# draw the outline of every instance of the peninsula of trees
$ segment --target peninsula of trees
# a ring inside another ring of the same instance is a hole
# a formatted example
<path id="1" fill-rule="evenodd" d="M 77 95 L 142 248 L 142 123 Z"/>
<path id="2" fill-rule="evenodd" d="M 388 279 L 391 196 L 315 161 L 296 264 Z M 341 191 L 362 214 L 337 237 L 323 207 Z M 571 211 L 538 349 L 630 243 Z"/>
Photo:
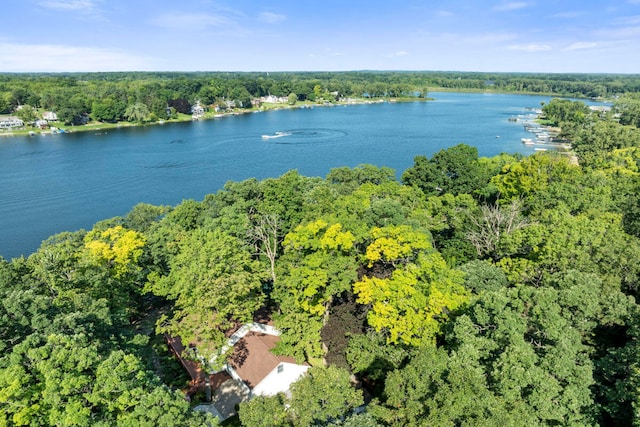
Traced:
<path id="1" fill-rule="evenodd" d="M 217 421 L 191 409 L 180 390 L 187 385 L 178 365 L 169 358 L 161 333 L 179 336 L 204 356 L 218 351 L 230 327 L 249 321 L 259 307 L 268 310 L 282 335 L 275 352 L 312 364 L 313 375 L 304 377 L 288 396 L 259 397 L 241 405 L 234 426 L 407 426 L 640 425 L 640 305 L 640 99 L 632 93 L 620 97 L 610 113 L 592 112 L 578 101 L 554 100 L 543 107 L 546 120 L 559 126 L 574 146 L 579 164 L 560 154 L 545 152 L 526 157 L 504 154 L 489 158 L 478 157 L 476 148 L 461 144 L 427 157 L 419 155 L 398 181 L 390 168 L 369 165 L 332 169 L 326 177 L 305 177 L 293 170 L 277 178 L 231 182 L 201 201 L 187 200 L 176 207 L 137 205 L 127 215 L 100 221 L 92 229 L 55 234 L 29 257 L 0 261 L 0 425 L 69 426 L 103 425 L 170 426 L 215 425 Z M 113 85 L 125 84 L 124 76 L 114 77 Z M 353 389 L 349 375 L 362 386 Z"/>

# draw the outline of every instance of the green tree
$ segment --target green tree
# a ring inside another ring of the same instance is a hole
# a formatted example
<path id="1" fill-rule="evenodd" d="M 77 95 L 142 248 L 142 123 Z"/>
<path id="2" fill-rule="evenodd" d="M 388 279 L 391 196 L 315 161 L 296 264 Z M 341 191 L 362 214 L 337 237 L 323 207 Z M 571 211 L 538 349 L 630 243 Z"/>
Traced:
<path id="1" fill-rule="evenodd" d="M 542 110 L 546 119 L 551 121 L 556 126 L 566 123 L 583 124 L 586 120 L 589 113 L 589 108 L 582 102 L 578 101 L 574 101 L 563 99 L 555 98 L 543 106 Z"/>
<path id="2" fill-rule="evenodd" d="M 332 302 L 335 297 L 350 289 L 357 277 L 356 270 L 357 266 L 353 252 L 355 239 L 351 231 L 343 231 L 341 224 L 329 224 L 322 219 L 300 226 L 286 235 L 283 244 L 286 249 L 282 259 L 283 270 L 273 292 L 273 298 L 279 303 L 280 312 L 275 318 L 276 324 L 283 332 L 281 340 L 278 344 L 277 351 L 292 356 L 301 361 L 322 355 L 320 330 L 323 320 L 327 315 Z M 300 322 L 305 323 L 307 327 L 301 326 Z"/>
<path id="3" fill-rule="evenodd" d="M 305 311 L 315 315 L 321 315 L 325 314 L 333 297 L 349 289 L 351 282 L 356 279 L 354 259 L 350 254 L 353 248 L 355 239 L 351 231 L 343 231 L 340 224 L 329 225 L 321 219 L 303 226 L 299 226 L 285 237 L 284 243 L 285 249 L 295 261 L 282 280 L 283 292 L 293 294 L 298 306 Z"/>
<path id="4" fill-rule="evenodd" d="M 582 173 L 578 166 L 572 165 L 566 157 L 545 153 L 540 153 L 525 158 L 518 162 L 506 164 L 499 175 L 494 176 L 491 180 L 499 192 L 501 202 L 508 203 L 517 198 L 529 199 L 548 190 L 550 185 L 560 182 L 575 182 Z"/>
<path id="5" fill-rule="evenodd" d="M 15 115 L 22 120 L 26 124 L 32 124 L 37 118 L 37 110 L 33 107 L 29 105 L 23 105 L 20 109 L 15 112 Z"/>
<path id="6" fill-rule="evenodd" d="M 379 333 L 370 328 L 365 334 L 358 334 L 350 337 L 346 353 L 346 357 L 351 370 L 355 373 L 374 383 L 378 394 L 381 394 L 384 381 L 389 373 L 403 366 L 411 353 L 407 348 L 403 346 L 387 345 L 385 334 Z"/>
<path id="7" fill-rule="evenodd" d="M 391 266 L 383 273 L 365 275 L 359 282 L 354 283 L 353 289 L 359 303 L 372 305 L 367 317 L 369 324 L 378 331 L 386 331 L 388 343 L 416 346 L 435 344 L 435 338 L 440 332 L 441 323 L 448 318 L 448 313 L 462 306 L 467 300 L 467 293 L 463 286 L 463 274 L 449 268 L 439 253 L 432 249 L 428 235 L 412 230 L 406 226 L 373 230 L 374 241 L 367 247 L 365 258 L 369 261 L 368 268 L 373 267 L 377 262 Z"/>
<path id="8" fill-rule="evenodd" d="M 128 121 L 135 122 L 144 122 L 149 120 L 150 114 L 148 107 L 144 104 L 139 102 L 127 106 L 124 112 L 124 116 Z"/>
<path id="9" fill-rule="evenodd" d="M 120 120 L 124 117 L 126 110 L 126 105 L 121 101 L 111 98 L 107 98 L 100 101 L 94 101 L 91 110 L 93 119 L 97 121 L 108 122 L 116 122 Z"/>
<path id="10" fill-rule="evenodd" d="M 90 104 L 86 94 L 80 93 L 59 93 L 60 98 L 58 101 L 55 109 L 57 113 L 58 119 L 66 124 L 77 125 L 82 124 L 86 116 L 90 111 Z"/>
<path id="11" fill-rule="evenodd" d="M 363 397 L 362 392 L 354 389 L 350 382 L 350 376 L 348 371 L 331 366 L 327 367 L 311 367 L 305 375 L 291 386 L 291 397 L 289 401 L 289 413 L 295 426 L 321 425 L 331 421 L 339 419 L 350 414 L 354 409 L 363 404 Z"/>
<path id="12" fill-rule="evenodd" d="M 389 397 L 382 405 L 376 404 L 370 405 L 369 411 L 387 425 L 411 426 L 422 425 L 454 426 L 459 425 L 508 426 L 535 425 L 535 417 L 533 413 L 528 413 L 526 407 L 519 402 L 509 405 L 487 387 L 486 378 L 477 360 L 463 355 L 448 355 L 443 349 L 425 348 L 418 352 L 406 366 L 389 373 L 385 387 L 385 395 Z"/>
<path id="13" fill-rule="evenodd" d="M 451 193 L 455 195 L 465 193 L 472 193 L 482 188 L 487 184 L 490 177 L 485 170 L 478 162 L 477 148 L 464 144 L 460 144 L 453 147 L 438 151 L 430 160 L 423 156 L 415 156 L 414 165 L 403 173 L 402 182 L 408 185 L 415 186 L 423 190 L 425 194 L 434 195 L 445 193 Z"/>
<path id="14" fill-rule="evenodd" d="M 243 86 L 236 86 L 230 90 L 229 95 L 228 93 L 228 98 L 235 102 L 236 107 L 243 108 L 252 108 L 251 100 L 252 96 L 250 92 Z"/>
<path id="15" fill-rule="evenodd" d="M 585 344 L 591 341 L 597 324 L 604 325 L 613 320 L 612 312 L 629 303 L 620 298 L 604 296 L 602 282 L 595 276 L 574 271 L 548 276 L 540 287 L 500 288 L 494 291 L 486 290 L 447 328 L 446 345 L 441 348 L 421 348 L 408 363 L 388 375 L 385 386 L 385 398 L 378 404 L 370 405 L 369 412 L 388 425 L 472 425 L 507 426 L 560 424 L 569 425 L 594 425 L 598 419 L 593 392 L 593 364 L 589 357 L 592 350 Z"/>
<path id="16" fill-rule="evenodd" d="M 614 105 L 615 111 L 619 112 L 620 116 L 620 123 L 624 125 L 632 125 L 640 129 L 640 98 L 635 94 L 627 94 L 627 95 L 616 100 Z"/>
<path id="17" fill-rule="evenodd" d="M 640 249 L 638 240 L 624 233 L 621 226 L 621 215 L 611 213 L 602 213 L 594 210 L 574 216 L 560 209 L 544 211 L 537 219 L 537 223 L 504 236 L 499 246 L 498 257 L 502 259 L 497 263 L 505 272 L 511 283 L 537 284 L 547 272 L 556 272 L 574 269 L 598 275 L 610 289 L 621 289 L 634 294 L 637 290 Z"/>
<path id="18" fill-rule="evenodd" d="M 287 404 L 287 397 L 281 393 L 274 396 L 257 396 L 246 402 L 241 403 L 239 409 L 239 417 L 243 426 L 260 427 L 280 427 L 290 425 L 285 405 Z"/>
<path id="19" fill-rule="evenodd" d="M 182 338 L 184 343 L 197 343 L 198 353 L 207 360 L 213 357 L 226 341 L 225 332 L 238 323 L 245 323 L 252 320 L 254 312 L 263 305 L 264 297 L 261 288 L 265 274 L 243 243 L 219 230 L 198 229 L 185 238 L 179 245 L 179 252 L 170 261 L 170 273 L 166 276 L 151 275 L 147 289 L 157 295 L 163 296 L 174 302 L 173 312 L 168 316 L 163 316 L 158 322 L 158 331 Z"/>
<path id="20" fill-rule="evenodd" d="M 613 121 L 597 121 L 592 124 L 583 128 L 575 137 L 572 142 L 572 146 L 575 150 L 579 158 L 581 165 L 588 167 L 601 167 L 607 154 L 613 150 L 628 147 L 640 147 L 640 130 L 632 126 L 625 126 Z"/>

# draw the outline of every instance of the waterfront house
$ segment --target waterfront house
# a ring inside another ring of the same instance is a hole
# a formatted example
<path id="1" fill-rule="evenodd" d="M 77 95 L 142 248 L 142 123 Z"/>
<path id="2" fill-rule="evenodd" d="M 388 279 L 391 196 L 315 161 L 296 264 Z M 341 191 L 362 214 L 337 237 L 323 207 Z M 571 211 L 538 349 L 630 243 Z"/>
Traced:
<path id="1" fill-rule="evenodd" d="M 288 103 L 288 97 L 277 97 L 273 95 L 267 95 L 269 96 L 264 96 L 260 98 L 260 101 L 264 103 L 275 103 L 273 104 L 282 103 Z"/>
<path id="2" fill-rule="evenodd" d="M 205 113 L 205 109 L 201 106 L 199 100 L 196 104 L 191 107 L 192 115 L 193 118 L 199 118 L 203 117 Z"/>
<path id="3" fill-rule="evenodd" d="M 46 111 L 48 112 L 43 113 L 43 119 L 47 121 L 47 122 L 56 121 L 58 120 L 57 114 L 56 113 L 51 111 Z"/>
<path id="4" fill-rule="evenodd" d="M 45 119 L 39 119 L 41 120 L 37 120 L 34 122 L 34 126 L 40 129 L 44 129 L 49 128 L 49 122 Z"/>
<path id="5" fill-rule="evenodd" d="M 1 117 L 0 120 L 0 129 L 8 129 L 24 127 L 24 122 L 20 119 L 17 117 L 13 116 L 10 116 L 6 117 Z"/>

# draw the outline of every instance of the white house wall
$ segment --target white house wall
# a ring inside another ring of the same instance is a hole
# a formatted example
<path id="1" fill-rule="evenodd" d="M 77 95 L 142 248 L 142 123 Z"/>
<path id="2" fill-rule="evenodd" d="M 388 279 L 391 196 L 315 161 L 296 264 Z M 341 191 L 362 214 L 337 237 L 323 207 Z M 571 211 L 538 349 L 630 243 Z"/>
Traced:
<path id="1" fill-rule="evenodd" d="M 282 371 L 278 373 L 278 366 L 272 371 L 258 384 L 252 389 L 251 397 L 260 395 L 267 396 L 271 396 L 281 392 L 287 393 L 289 391 L 290 385 L 301 377 L 309 368 L 309 366 L 300 365 L 282 362 L 279 366 L 282 366 Z"/>

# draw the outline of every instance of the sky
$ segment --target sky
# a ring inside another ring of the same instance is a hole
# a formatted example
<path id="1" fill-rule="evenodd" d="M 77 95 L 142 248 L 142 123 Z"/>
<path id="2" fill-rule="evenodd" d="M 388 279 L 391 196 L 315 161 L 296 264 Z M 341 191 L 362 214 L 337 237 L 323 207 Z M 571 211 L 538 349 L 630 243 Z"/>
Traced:
<path id="1" fill-rule="evenodd" d="M 640 0 L 449 0 L 322 0 L 3 0 L 0 24 L 0 72 L 181 71 L 312 71 L 401 70 L 573 73 L 640 73 Z"/>

